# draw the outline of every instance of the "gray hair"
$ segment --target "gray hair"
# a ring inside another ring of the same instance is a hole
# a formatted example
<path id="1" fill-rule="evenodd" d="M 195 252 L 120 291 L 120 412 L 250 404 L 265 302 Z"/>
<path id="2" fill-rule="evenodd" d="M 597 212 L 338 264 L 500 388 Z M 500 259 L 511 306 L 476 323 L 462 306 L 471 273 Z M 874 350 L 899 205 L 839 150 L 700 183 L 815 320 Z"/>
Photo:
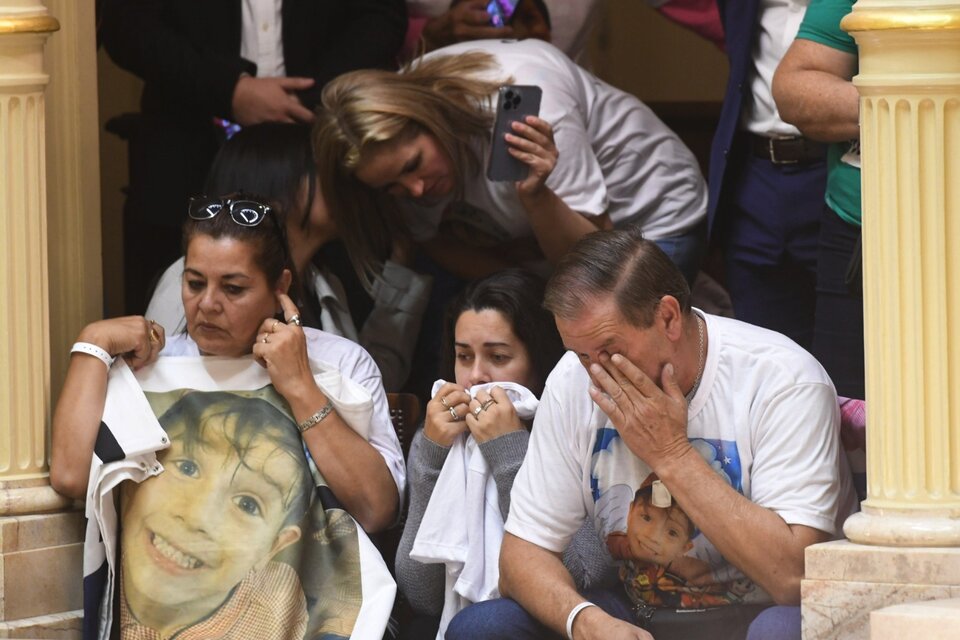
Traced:
<path id="1" fill-rule="evenodd" d="M 642 328 L 649 327 L 653 322 L 655 310 L 665 294 L 676 298 L 684 315 L 690 311 L 690 289 L 681 272 L 654 242 L 643 238 L 638 227 L 593 232 L 581 238 L 559 263 L 547 285 L 543 306 L 559 318 L 568 320 L 577 317 L 587 304 L 604 295 L 612 296 L 618 310 L 629 323 Z"/>

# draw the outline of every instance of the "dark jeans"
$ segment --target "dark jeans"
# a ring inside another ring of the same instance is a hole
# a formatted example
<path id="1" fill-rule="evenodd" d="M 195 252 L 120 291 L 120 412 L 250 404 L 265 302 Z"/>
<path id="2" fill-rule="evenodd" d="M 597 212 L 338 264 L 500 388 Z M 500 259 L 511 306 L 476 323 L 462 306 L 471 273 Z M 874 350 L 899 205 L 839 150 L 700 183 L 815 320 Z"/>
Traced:
<path id="1" fill-rule="evenodd" d="M 813 341 L 819 229 L 825 186 L 825 162 L 798 165 L 776 165 L 768 160 L 745 155 L 741 150 L 731 182 L 718 211 L 723 226 L 722 237 L 725 266 L 725 279 L 737 319 L 783 333 L 809 350 Z"/>
<path id="2" fill-rule="evenodd" d="M 534 619 L 517 603 L 510 599 L 498 599 L 472 605 L 462 611 L 451 621 L 445 636 L 447 640 L 532 640 L 561 638 Z M 739 612 L 720 623 L 704 618 L 703 638 L 714 640 L 756 640 L 795 640 L 800 638 L 800 607 L 771 607 L 766 609 L 762 606 L 738 606 Z M 636 617 L 626 596 L 618 588 L 613 590 L 590 590 L 583 595 L 613 617 L 636 624 Z M 681 616 L 691 616 L 682 627 L 655 622 L 648 629 L 656 640 L 693 640 L 691 624 L 695 625 L 698 612 L 673 615 L 674 620 Z M 759 627 L 754 632 L 754 623 Z"/>
<path id="3" fill-rule="evenodd" d="M 817 304 L 813 353 L 829 374 L 839 395 L 859 399 L 864 399 L 865 381 L 862 287 L 855 283 L 847 284 L 846 275 L 860 235 L 860 228 L 843 221 L 835 212 L 825 205 L 823 209 L 818 264 L 817 293 Z"/>

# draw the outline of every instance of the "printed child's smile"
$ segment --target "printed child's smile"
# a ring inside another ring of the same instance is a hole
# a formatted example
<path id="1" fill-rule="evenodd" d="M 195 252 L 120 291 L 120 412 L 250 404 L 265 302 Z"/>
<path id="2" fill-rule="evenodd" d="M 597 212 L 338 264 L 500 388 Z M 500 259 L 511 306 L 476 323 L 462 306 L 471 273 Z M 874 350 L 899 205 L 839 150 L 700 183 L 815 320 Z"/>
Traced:
<path id="1" fill-rule="evenodd" d="M 171 562 L 180 568 L 188 570 L 198 569 L 206 564 L 203 561 L 182 551 L 177 548 L 164 538 L 155 532 L 149 532 L 150 541 L 153 547 L 162 558 Z"/>

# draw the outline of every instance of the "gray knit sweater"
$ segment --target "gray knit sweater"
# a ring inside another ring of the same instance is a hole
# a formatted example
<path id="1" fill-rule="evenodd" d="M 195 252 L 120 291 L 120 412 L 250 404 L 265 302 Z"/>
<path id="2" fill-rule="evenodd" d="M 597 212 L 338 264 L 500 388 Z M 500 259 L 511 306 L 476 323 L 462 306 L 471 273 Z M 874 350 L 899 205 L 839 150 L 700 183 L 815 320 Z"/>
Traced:
<path id="1" fill-rule="evenodd" d="M 441 446 L 425 436 L 422 427 L 415 435 L 409 452 L 407 477 L 409 509 L 396 557 L 396 573 L 399 590 L 418 614 L 441 616 L 444 599 L 445 570 L 443 564 L 424 564 L 411 559 L 409 555 L 434 487 L 450 448 Z M 613 584 L 617 578 L 616 566 L 588 519 L 574 537 L 564 555 L 564 564 L 570 572 L 579 590 Z M 506 520 L 510 504 L 510 491 L 527 449 L 529 437 L 529 431 L 519 429 L 480 444 L 479 448 L 492 471 L 498 491 L 501 514 Z"/>

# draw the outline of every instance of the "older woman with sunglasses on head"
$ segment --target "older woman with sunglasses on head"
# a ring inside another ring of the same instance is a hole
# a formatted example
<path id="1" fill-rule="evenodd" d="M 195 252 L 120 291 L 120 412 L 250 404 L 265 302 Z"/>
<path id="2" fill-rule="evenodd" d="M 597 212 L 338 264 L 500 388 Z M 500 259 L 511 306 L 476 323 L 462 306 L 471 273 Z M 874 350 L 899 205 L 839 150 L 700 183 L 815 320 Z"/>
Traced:
<path id="1" fill-rule="evenodd" d="M 341 503 L 368 532 L 382 529 L 394 522 L 405 480 L 402 455 L 391 423 L 377 366 L 363 349 L 349 340 L 301 326 L 299 311 L 288 295 L 292 279 L 282 224 L 269 206 L 251 197 L 237 195 L 220 198 L 194 198 L 184 230 L 185 261 L 182 292 L 187 332 L 166 339 L 163 327 L 144 318 L 132 316 L 94 322 L 81 330 L 53 418 L 52 485 L 59 493 L 81 499 L 85 494 L 92 455 L 104 406 L 108 369 L 114 358 L 122 357 L 136 370 L 159 357 L 202 355 L 237 357 L 252 354 L 267 370 L 274 387 L 286 400 L 303 431 L 303 440 L 318 468 Z M 340 418 L 314 380 L 307 357 L 322 359 L 368 390 L 374 399 L 374 414 L 369 441 L 363 439 Z M 323 429 L 309 428 L 322 421 Z"/>
<path id="2" fill-rule="evenodd" d="M 391 253 L 380 273 L 366 284 L 372 300 L 372 308 L 362 325 L 355 325 L 347 304 L 347 293 L 341 281 L 325 263 L 324 248 L 340 235 L 335 219 L 317 185 L 317 170 L 310 145 L 309 130 L 299 124 L 265 123 L 245 128 L 228 140 L 217 154 L 205 184 L 205 193 L 218 194 L 241 190 L 255 193 L 278 205 L 290 247 L 292 268 L 300 285 L 298 302 L 304 324 L 356 341 L 369 352 L 380 370 L 387 391 L 399 391 L 409 374 L 417 336 L 431 287 L 431 277 L 419 274 L 407 267 L 408 257 L 405 243 L 394 240 Z M 184 327 L 184 311 L 180 297 L 184 265 L 181 257 L 162 274 L 145 314 L 160 323 L 171 333 Z"/>

